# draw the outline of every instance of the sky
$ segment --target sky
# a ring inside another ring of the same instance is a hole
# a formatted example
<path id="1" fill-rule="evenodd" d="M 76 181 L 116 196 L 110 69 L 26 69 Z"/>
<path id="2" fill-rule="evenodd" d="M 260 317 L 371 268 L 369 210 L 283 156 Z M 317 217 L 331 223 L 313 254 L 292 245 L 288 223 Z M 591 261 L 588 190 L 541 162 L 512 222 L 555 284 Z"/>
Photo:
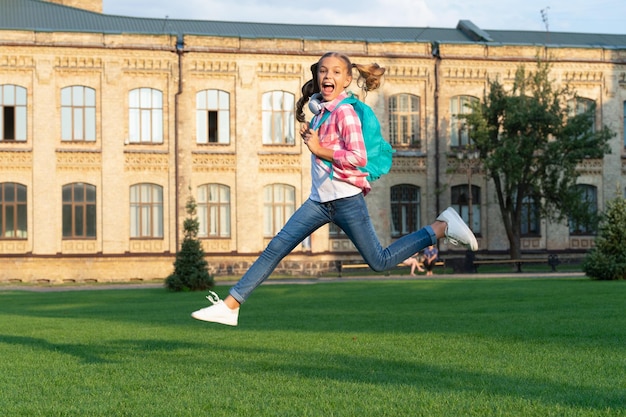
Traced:
<path id="1" fill-rule="evenodd" d="M 459 20 L 469 20 L 484 30 L 514 30 L 614 34 L 626 34 L 626 0 L 452 0 L 347 0 L 331 1 L 255 0 L 103 0 L 103 13 L 138 17 L 246 22 L 364 26 L 455 28 Z"/>

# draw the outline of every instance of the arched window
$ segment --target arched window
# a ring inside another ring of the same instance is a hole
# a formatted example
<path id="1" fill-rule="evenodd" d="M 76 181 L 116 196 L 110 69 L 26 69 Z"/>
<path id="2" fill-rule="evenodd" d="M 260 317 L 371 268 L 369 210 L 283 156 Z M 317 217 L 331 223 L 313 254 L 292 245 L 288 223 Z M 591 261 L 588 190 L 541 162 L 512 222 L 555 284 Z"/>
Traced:
<path id="1" fill-rule="evenodd" d="M 262 121 L 263 125 L 262 140 L 263 144 L 293 145 L 295 142 L 295 115 L 295 96 L 289 92 L 281 91 L 271 91 L 263 94 L 262 99 Z"/>
<path id="2" fill-rule="evenodd" d="M 163 187 L 155 184 L 145 183 L 132 185 L 130 188 L 130 234 L 131 238 L 163 238 Z"/>
<path id="3" fill-rule="evenodd" d="M 199 222 L 199 229 L 198 236 L 206 238 L 229 238 L 231 235 L 231 218 L 230 189 L 228 186 L 219 184 L 206 184 L 198 187 L 197 211 Z"/>
<path id="4" fill-rule="evenodd" d="M 150 88 L 140 88 L 129 91 L 129 143 L 140 143 L 155 144 L 163 142 L 163 95 L 161 91 Z"/>
<path id="5" fill-rule="evenodd" d="M 84 183 L 72 183 L 62 187 L 62 218 L 63 238 L 69 239 L 84 238 L 96 238 L 96 187 L 92 185 Z"/>
<path id="6" fill-rule="evenodd" d="M 392 229 L 391 234 L 394 238 L 406 235 L 418 230 L 421 226 L 421 216 L 420 205 L 421 195 L 420 188 L 416 186 L 408 184 L 402 184 L 391 187 L 390 192 L 391 215 L 392 221 Z"/>
<path id="7" fill-rule="evenodd" d="M 6 84 L 8 85 L 0 85 L 0 141 L 26 141 L 27 123 L 27 90 L 21 86 Z"/>
<path id="8" fill-rule="evenodd" d="M 96 140 L 96 94 L 94 89 L 82 86 L 71 86 L 61 89 L 61 137 L 62 141 L 86 141 L 88 142 Z"/>
<path id="9" fill-rule="evenodd" d="M 471 145 L 471 142 L 468 129 L 464 119 L 459 116 L 472 113 L 472 105 L 478 103 L 478 99 L 474 97 L 465 95 L 451 97 L 450 106 L 450 139 L 451 147 L 459 147 Z"/>
<path id="10" fill-rule="evenodd" d="M 276 235 L 295 211 L 295 187 L 284 184 L 272 184 L 264 187 L 264 237 L 272 237 Z"/>
<path id="11" fill-rule="evenodd" d="M 211 89 L 197 92 L 196 97 L 196 118 L 197 140 L 197 144 L 228 144 L 230 141 L 230 114 L 229 93 L 224 91 Z"/>
<path id="12" fill-rule="evenodd" d="M 389 112 L 390 140 L 391 144 L 395 147 L 410 147 L 419 148 L 421 144 L 420 135 L 420 97 L 410 94 L 399 94 L 389 97 Z"/>
<path id="13" fill-rule="evenodd" d="M 7 182 L 5 183 L 0 183 L 0 239 L 27 239 L 27 188 L 23 185 L 16 183 Z"/>
<path id="14" fill-rule="evenodd" d="M 581 115 L 587 112 L 595 110 L 595 101 L 587 98 L 580 97 L 568 101 L 569 116 Z M 595 112 L 592 115 L 592 124 L 591 131 L 595 133 Z"/>

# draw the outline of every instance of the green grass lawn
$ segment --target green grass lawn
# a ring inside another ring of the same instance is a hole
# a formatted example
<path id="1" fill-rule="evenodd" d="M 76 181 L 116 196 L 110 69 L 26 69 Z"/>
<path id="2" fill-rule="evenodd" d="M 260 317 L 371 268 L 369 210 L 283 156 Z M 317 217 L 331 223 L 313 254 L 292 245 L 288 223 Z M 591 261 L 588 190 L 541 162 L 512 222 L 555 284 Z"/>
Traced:
<path id="1" fill-rule="evenodd" d="M 208 304 L 201 293 L 170 293 L 162 289 L 107 289 L 56 292 L 0 291 L 0 408 L 3 416 L 388 416 L 626 416 L 626 282 L 602 282 L 579 278 L 539 279 L 448 279 L 444 277 L 435 280 L 344 282 L 309 285 L 261 285 L 241 310 L 239 328 L 194 321 L 189 313 Z M 228 287 L 217 287 L 217 292 L 225 296 Z"/>

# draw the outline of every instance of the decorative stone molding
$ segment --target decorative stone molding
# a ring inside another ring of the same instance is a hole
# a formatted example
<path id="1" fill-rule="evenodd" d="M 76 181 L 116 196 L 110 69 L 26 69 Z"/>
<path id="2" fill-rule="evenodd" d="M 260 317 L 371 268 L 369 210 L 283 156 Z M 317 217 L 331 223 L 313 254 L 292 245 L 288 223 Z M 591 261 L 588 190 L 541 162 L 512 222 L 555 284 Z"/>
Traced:
<path id="1" fill-rule="evenodd" d="M 266 75 L 278 74 L 285 75 L 285 74 L 292 75 L 300 75 L 302 72 L 302 65 L 298 64 L 290 63 L 285 63 L 266 61 L 264 62 L 260 62 L 257 67 L 257 71 L 259 74 Z"/>
<path id="2" fill-rule="evenodd" d="M 404 157 L 399 155 L 393 157 L 393 163 L 391 171 L 393 173 L 426 173 L 426 158 L 422 156 L 423 157 Z"/>
<path id="3" fill-rule="evenodd" d="M 140 58 L 133 58 L 131 59 L 126 59 L 123 61 L 122 68 L 127 71 L 169 71 L 170 69 L 171 61 L 165 60 L 154 59 Z"/>
<path id="4" fill-rule="evenodd" d="M 167 172 L 169 167 L 168 158 L 168 154 L 159 154 L 129 153 L 125 153 L 125 162 L 124 171 L 144 171 Z"/>
<path id="5" fill-rule="evenodd" d="M 390 66 L 386 68 L 385 75 L 385 79 L 396 78 L 410 78 L 412 82 L 417 78 L 428 78 L 430 74 L 430 67 L 422 66 L 414 66 L 409 65 L 405 66 Z"/>
<path id="6" fill-rule="evenodd" d="M 48 59 L 43 59 L 37 62 L 37 71 L 36 69 L 37 80 L 42 84 L 49 84 L 53 71 L 53 65 Z"/>
<path id="7" fill-rule="evenodd" d="M 7 55 L 0 54 L 0 67 L 7 67 L 13 69 L 21 69 L 25 68 L 32 69 L 34 66 L 34 59 L 29 56 Z"/>
<path id="8" fill-rule="evenodd" d="M 237 72 L 237 63 L 232 61 L 224 61 L 194 60 L 189 63 L 189 70 L 193 72 L 197 72 L 204 73 L 208 72 L 211 73 L 233 73 L 233 74 Z"/>
<path id="9" fill-rule="evenodd" d="M 24 152 L 4 151 L 0 151 L 0 171 L 10 172 L 19 171 L 30 171 L 33 166 L 33 156 L 31 152 Z"/>
<path id="10" fill-rule="evenodd" d="M 57 150 L 56 155 L 57 169 L 63 171 L 99 171 L 102 166 L 102 157 L 100 152 L 77 151 L 63 151 Z"/>
<path id="11" fill-rule="evenodd" d="M 563 77 L 563 81 L 567 82 L 576 83 L 601 83 L 603 80 L 603 73 L 600 71 L 587 71 L 582 70 L 578 71 L 568 71 L 564 72 Z"/>
<path id="12" fill-rule="evenodd" d="M 62 254 L 78 254 L 87 253 L 92 254 L 98 252 L 98 245 L 96 240 L 63 240 L 62 245 Z"/>
<path id="13" fill-rule="evenodd" d="M 27 240 L 4 240 L 0 242 L 0 254 L 23 254 L 27 252 L 29 246 Z"/>
<path id="14" fill-rule="evenodd" d="M 58 69 L 103 69 L 103 64 L 102 59 L 98 57 L 74 56 L 64 56 L 55 58 L 54 67 Z"/>
<path id="15" fill-rule="evenodd" d="M 574 249 L 590 249 L 594 246 L 595 240 L 593 237 L 585 236 L 570 236 L 569 248 Z"/>
<path id="16" fill-rule="evenodd" d="M 537 237 L 533 237 L 535 238 L 522 238 L 521 241 L 521 246 L 523 250 L 534 250 L 545 249 L 542 238 Z"/>
<path id="17" fill-rule="evenodd" d="M 446 160 L 446 172 L 452 174 L 467 174 L 469 167 L 467 161 L 457 159 L 456 157 L 447 157 Z M 484 169 L 483 171 L 482 164 L 477 160 L 473 160 L 477 162 L 472 166 L 471 166 L 473 174 L 484 174 Z"/>
<path id="18" fill-rule="evenodd" d="M 236 172 L 236 155 L 232 154 L 192 154 L 192 168 L 193 172 Z"/>
<path id="19" fill-rule="evenodd" d="M 132 239 L 130 242 L 130 253 L 162 253 L 163 251 L 164 243 L 162 239 L 147 239 L 143 240 Z"/>
<path id="20" fill-rule="evenodd" d="M 474 80 L 483 81 L 487 79 L 488 72 L 486 68 L 481 67 L 463 66 L 458 66 L 454 67 L 448 68 L 443 69 L 443 77 L 449 80 Z"/>
<path id="21" fill-rule="evenodd" d="M 578 164 L 576 170 L 581 174 L 597 174 L 601 175 L 603 168 L 603 159 L 585 159 Z"/>
<path id="22" fill-rule="evenodd" d="M 231 244 L 231 239 L 202 239 L 201 242 L 204 249 L 206 253 L 232 253 Z"/>
<path id="23" fill-rule="evenodd" d="M 330 246 L 329 250 L 332 252 L 355 252 L 356 248 L 352 242 L 348 239 L 329 239 Z"/>
<path id="24" fill-rule="evenodd" d="M 301 156 L 299 155 L 270 154 L 266 155 L 259 155 L 259 171 L 265 173 L 299 173 L 302 171 Z"/>

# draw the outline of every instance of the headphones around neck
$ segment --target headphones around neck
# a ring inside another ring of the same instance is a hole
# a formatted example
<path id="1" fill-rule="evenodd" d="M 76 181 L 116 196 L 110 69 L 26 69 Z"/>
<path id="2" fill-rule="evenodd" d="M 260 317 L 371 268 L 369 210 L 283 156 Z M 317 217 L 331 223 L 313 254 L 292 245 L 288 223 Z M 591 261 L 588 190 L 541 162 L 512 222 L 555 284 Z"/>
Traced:
<path id="1" fill-rule="evenodd" d="M 322 95 L 319 93 L 315 93 L 310 97 L 308 107 L 309 105 L 309 110 L 315 115 L 316 115 L 320 114 L 323 108 L 322 101 Z"/>

